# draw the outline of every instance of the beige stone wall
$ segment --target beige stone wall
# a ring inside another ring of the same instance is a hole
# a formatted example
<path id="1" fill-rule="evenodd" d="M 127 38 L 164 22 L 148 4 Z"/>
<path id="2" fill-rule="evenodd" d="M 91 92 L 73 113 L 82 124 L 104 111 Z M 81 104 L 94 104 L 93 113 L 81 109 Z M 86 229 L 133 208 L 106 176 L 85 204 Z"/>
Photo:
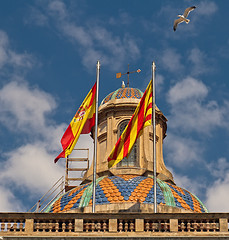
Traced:
<path id="1" fill-rule="evenodd" d="M 96 213 L 112 213 L 131 212 L 141 212 L 142 214 L 147 213 L 154 213 L 154 204 L 143 203 L 137 202 L 124 202 L 122 203 L 103 204 L 99 204 L 95 206 L 96 208 Z M 161 204 L 157 205 L 157 213 L 193 213 L 192 211 L 186 210 L 182 208 L 168 206 L 166 205 L 159 205 Z M 82 209 L 76 209 L 68 211 L 70 213 L 83 213 L 91 213 L 92 211 L 92 205 L 85 207 Z"/>

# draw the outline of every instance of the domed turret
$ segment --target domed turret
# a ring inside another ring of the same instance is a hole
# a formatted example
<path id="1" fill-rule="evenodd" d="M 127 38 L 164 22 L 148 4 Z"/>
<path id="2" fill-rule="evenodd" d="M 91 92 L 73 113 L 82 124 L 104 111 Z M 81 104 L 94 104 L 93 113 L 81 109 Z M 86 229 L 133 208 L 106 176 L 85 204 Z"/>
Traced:
<path id="1" fill-rule="evenodd" d="M 136 88 L 126 88 L 122 87 L 124 88 L 120 88 L 113 92 L 112 92 L 109 94 L 102 100 L 101 105 L 102 105 L 110 101 L 110 100 L 117 99 L 129 98 L 136 99 L 141 99 L 141 98 L 143 95 L 142 91 Z"/>
<path id="2" fill-rule="evenodd" d="M 123 84 L 122 88 L 120 88 L 106 96 L 102 101 L 98 112 L 99 116 L 97 146 L 96 187 L 95 204 L 96 202 L 96 212 L 110 212 L 131 211 L 154 212 L 154 190 L 155 184 L 153 176 L 154 175 L 153 156 L 153 126 L 144 127 L 142 135 L 137 140 L 128 158 L 124 158 L 121 162 L 109 169 L 107 159 L 110 154 L 112 149 L 131 118 L 143 94 L 141 90 L 134 88 L 127 87 Z M 197 212 L 195 213 L 207 212 L 206 208 L 196 196 L 188 191 L 175 185 L 172 174 L 166 167 L 163 158 L 163 140 L 166 136 L 167 124 L 167 120 L 161 111 L 156 106 L 156 156 L 157 182 L 156 180 L 158 212 Z M 46 210 L 46 212 L 91 212 L 92 196 L 92 186 L 93 164 L 85 174 L 81 186 L 76 187 L 56 199 Z"/>

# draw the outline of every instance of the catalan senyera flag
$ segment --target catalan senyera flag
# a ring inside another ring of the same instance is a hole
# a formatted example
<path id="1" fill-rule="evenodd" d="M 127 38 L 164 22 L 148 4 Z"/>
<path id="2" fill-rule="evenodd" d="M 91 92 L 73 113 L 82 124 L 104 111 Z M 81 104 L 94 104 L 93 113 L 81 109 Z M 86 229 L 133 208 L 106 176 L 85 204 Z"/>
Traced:
<path id="1" fill-rule="evenodd" d="M 79 138 L 80 134 L 85 134 L 90 133 L 91 129 L 95 124 L 95 117 L 96 97 L 96 82 L 89 92 L 81 105 L 70 123 L 63 136 L 61 140 L 63 151 L 55 158 L 54 162 L 56 163 L 59 159 L 60 158 L 64 158 L 71 154 L 72 150 L 74 149 L 75 145 Z"/>
<path id="2" fill-rule="evenodd" d="M 141 134 L 144 127 L 151 125 L 152 117 L 152 80 L 151 80 L 138 105 L 133 115 L 128 124 L 124 130 L 122 134 L 116 143 L 110 154 L 108 158 L 108 167 L 110 168 L 115 165 L 123 159 L 123 158 L 128 157 L 131 151 L 136 140 Z"/>

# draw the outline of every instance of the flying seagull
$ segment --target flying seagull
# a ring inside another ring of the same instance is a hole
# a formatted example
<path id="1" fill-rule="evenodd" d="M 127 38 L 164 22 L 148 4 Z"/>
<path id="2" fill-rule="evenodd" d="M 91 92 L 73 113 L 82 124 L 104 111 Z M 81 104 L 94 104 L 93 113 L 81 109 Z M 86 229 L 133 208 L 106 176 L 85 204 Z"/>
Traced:
<path id="1" fill-rule="evenodd" d="M 174 22 L 173 30 L 176 31 L 177 27 L 177 25 L 183 22 L 186 22 L 187 24 L 191 21 L 188 19 L 187 18 L 189 14 L 191 10 L 192 12 L 196 7 L 197 6 L 193 6 L 188 8 L 184 11 L 183 15 L 178 15 L 179 19 L 176 19 Z"/>

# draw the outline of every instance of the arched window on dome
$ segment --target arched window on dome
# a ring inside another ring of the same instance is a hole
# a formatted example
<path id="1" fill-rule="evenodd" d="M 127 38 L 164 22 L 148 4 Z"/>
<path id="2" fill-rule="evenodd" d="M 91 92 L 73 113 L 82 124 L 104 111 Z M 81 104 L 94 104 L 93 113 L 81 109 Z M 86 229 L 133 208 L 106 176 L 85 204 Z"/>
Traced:
<path id="1" fill-rule="evenodd" d="M 137 167 L 138 165 L 139 146 L 138 139 L 137 139 L 128 158 L 125 157 L 124 159 L 117 164 L 117 167 Z M 130 120 L 125 120 L 121 122 L 118 127 L 118 138 L 119 138 L 127 125 L 129 121 Z"/>

